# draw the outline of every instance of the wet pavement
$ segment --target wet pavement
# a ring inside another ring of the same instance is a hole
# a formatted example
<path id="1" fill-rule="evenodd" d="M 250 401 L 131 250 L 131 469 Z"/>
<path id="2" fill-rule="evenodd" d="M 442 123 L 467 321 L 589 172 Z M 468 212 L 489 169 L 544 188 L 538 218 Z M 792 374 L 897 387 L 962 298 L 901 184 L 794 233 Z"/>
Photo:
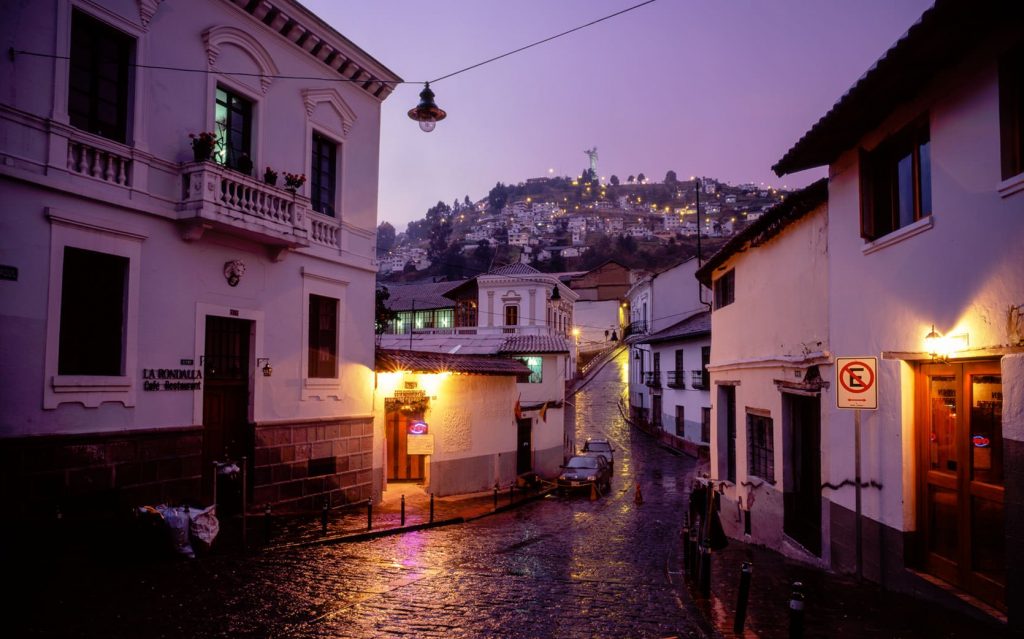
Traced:
<path id="1" fill-rule="evenodd" d="M 579 442 L 587 436 L 607 436 L 617 446 L 611 493 L 601 498 L 548 496 L 523 503 L 520 507 L 458 524 L 349 543 L 321 544 L 280 548 L 291 540 L 314 541 L 319 521 L 276 525 L 270 541 L 279 548 L 210 555 L 196 560 L 155 560 L 79 554 L 25 557 L 7 581 L 21 586 L 7 601 L 13 611 L 7 621 L 18 637 L 667 637 L 705 637 L 710 631 L 689 598 L 679 572 L 679 537 L 694 460 L 662 448 L 623 422 L 617 404 L 625 391 L 627 356 L 619 355 L 573 398 Z M 365 512 L 331 514 L 331 535 L 361 529 Z M 460 505 L 446 501 L 437 519 L 473 508 L 488 511 L 488 495 Z M 419 523 L 426 516 L 421 507 L 408 514 L 407 524 Z M 382 514 L 375 527 L 394 521 L 394 510 Z M 635 503 L 635 484 L 640 483 L 643 505 Z M 250 537 L 259 540 L 260 525 L 251 527 Z"/>

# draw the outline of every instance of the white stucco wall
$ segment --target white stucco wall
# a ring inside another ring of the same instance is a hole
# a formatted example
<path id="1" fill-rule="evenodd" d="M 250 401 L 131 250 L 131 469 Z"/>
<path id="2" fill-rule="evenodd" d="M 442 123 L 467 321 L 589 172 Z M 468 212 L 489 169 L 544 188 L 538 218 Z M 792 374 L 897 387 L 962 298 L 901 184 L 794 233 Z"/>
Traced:
<path id="1" fill-rule="evenodd" d="M 376 221 L 380 101 L 354 85 L 332 81 L 332 71 L 306 52 L 229 3 L 194 0 L 160 4 L 147 27 L 141 24 L 138 2 L 109 0 L 101 3 L 108 11 L 87 10 L 136 38 L 136 60 L 141 64 L 207 69 L 211 55 L 202 33 L 233 28 L 249 34 L 282 74 L 324 78 L 302 81 L 271 79 L 264 88 L 259 79 L 225 75 L 217 71 L 259 71 L 249 46 L 220 41 L 210 74 L 134 69 L 128 144 L 109 143 L 67 127 L 65 63 L 24 56 L 0 62 L 3 106 L 0 110 L 0 179 L 7 213 L 0 225 L 0 263 L 18 268 L 18 280 L 0 282 L 0 323 L 4 336 L 1 353 L 17 365 L 0 371 L 0 436 L 79 433 L 201 424 L 202 392 L 143 392 L 141 368 L 201 368 L 205 314 L 233 315 L 256 323 L 251 359 L 270 358 L 275 373 L 270 378 L 251 370 L 251 420 L 261 422 L 369 415 L 372 409 L 373 234 Z M 265 246 L 241 233 L 209 231 L 192 243 L 181 238 L 182 165 L 192 160 L 188 134 L 213 129 L 213 92 L 218 81 L 254 99 L 253 158 L 257 176 L 269 165 L 281 171 L 309 174 L 311 134 L 315 129 L 338 140 L 340 249 L 316 244 L 283 254 L 283 261 L 272 262 Z M 48 296 L 61 275 L 51 273 L 52 259 L 62 250 L 57 235 L 78 246 L 95 241 L 137 246 L 130 304 L 138 309 L 129 319 L 125 374 L 132 392 L 114 398 L 98 393 L 82 402 L 43 397 L 49 381 L 46 366 L 56 330 Z M 15 48 L 66 56 L 72 3 L 59 0 L 8 8 L 0 33 Z M 339 298 L 339 378 L 326 384 L 309 384 L 305 378 L 306 324 L 304 312 L 309 292 Z M 111 149 L 131 159 L 130 188 L 71 171 L 67 162 L 69 138 Z M 226 260 L 243 260 L 247 271 L 236 288 L 229 287 L 222 273 Z M 181 359 L 193 359 L 194 365 L 178 365 Z"/>
<path id="2" fill-rule="evenodd" d="M 882 127 L 860 142 L 868 150 L 921 114 L 928 113 L 931 141 L 933 214 L 910 229 L 914 234 L 901 230 L 868 245 L 859 236 L 859 170 L 856 150 L 846 152 L 831 166 L 829 246 L 831 287 L 829 311 L 833 331 L 832 344 L 836 355 L 879 355 L 884 352 L 907 353 L 909 358 L 926 359 L 923 337 L 934 327 L 943 335 L 968 335 L 969 348 L 953 357 L 981 356 L 1007 344 L 1007 311 L 1024 300 L 1024 191 L 1001 197 L 998 188 L 1001 178 L 997 71 L 994 59 L 980 64 L 976 60 L 940 80 L 938 88 L 890 116 Z M 912 442 L 905 441 L 913 434 L 913 368 L 881 361 L 878 391 L 879 411 L 864 412 L 865 477 L 890 477 L 880 503 L 865 502 L 865 513 L 899 530 L 914 530 L 914 509 L 906 507 L 915 497 Z M 853 508 L 853 493 L 833 497 L 849 508 Z M 852 424 L 852 415 L 837 412 L 836 424 Z"/>

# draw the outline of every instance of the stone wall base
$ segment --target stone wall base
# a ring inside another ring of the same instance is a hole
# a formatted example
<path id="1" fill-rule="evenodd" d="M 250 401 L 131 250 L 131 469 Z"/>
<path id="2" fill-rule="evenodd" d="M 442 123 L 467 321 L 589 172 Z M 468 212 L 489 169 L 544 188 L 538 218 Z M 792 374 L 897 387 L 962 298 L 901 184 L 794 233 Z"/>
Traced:
<path id="1" fill-rule="evenodd" d="M 319 510 L 326 499 L 332 507 L 373 498 L 375 493 L 372 463 L 373 437 L 373 419 L 339 419 L 335 421 L 299 422 L 289 424 L 257 425 L 255 435 L 255 457 L 253 490 L 250 510 L 260 510 L 267 504 L 271 504 L 276 512 L 298 512 Z"/>
<path id="2" fill-rule="evenodd" d="M 202 494 L 202 427 L 75 435 L 54 435 L 0 439 L 0 497 L 9 516 L 16 516 L 25 524 L 55 521 L 59 517 L 67 522 L 108 520 L 128 515 L 133 507 L 150 504 L 188 502 L 198 504 Z"/>

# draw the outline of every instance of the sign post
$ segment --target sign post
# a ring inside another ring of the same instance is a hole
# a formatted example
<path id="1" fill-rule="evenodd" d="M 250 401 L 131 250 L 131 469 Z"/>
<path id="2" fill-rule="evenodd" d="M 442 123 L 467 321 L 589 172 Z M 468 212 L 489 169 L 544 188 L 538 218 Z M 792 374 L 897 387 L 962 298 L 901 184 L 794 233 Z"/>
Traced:
<path id="1" fill-rule="evenodd" d="M 877 410 L 877 387 L 876 382 L 877 359 L 873 357 L 836 358 L 837 384 L 837 408 L 854 408 L 855 468 L 855 493 L 856 573 L 858 581 L 862 580 L 863 564 L 862 537 L 862 493 L 861 464 L 861 409 Z"/>

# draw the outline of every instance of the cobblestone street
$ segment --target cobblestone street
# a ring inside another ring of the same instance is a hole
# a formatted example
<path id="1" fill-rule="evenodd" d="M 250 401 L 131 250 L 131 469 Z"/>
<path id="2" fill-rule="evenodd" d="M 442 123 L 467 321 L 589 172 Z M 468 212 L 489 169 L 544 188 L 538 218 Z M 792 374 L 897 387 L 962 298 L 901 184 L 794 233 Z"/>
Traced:
<path id="1" fill-rule="evenodd" d="M 136 637 L 140 636 L 323 637 L 706 637 L 676 569 L 686 483 L 694 462 L 660 448 L 647 436 L 631 431 L 621 418 L 616 404 L 624 389 L 626 354 L 612 361 L 574 399 L 578 442 L 589 436 L 608 436 L 617 447 L 611 493 L 592 502 L 587 495 L 550 496 L 517 509 L 464 524 L 385 537 L 366 542 L 208 557 L 197 560 L 99 566 L 93 561 L 42 563 L 27 577 L 16 601 L 15 636 Z M 640 483 L 644 504 L 634 504 L 636 482 Z"/>

